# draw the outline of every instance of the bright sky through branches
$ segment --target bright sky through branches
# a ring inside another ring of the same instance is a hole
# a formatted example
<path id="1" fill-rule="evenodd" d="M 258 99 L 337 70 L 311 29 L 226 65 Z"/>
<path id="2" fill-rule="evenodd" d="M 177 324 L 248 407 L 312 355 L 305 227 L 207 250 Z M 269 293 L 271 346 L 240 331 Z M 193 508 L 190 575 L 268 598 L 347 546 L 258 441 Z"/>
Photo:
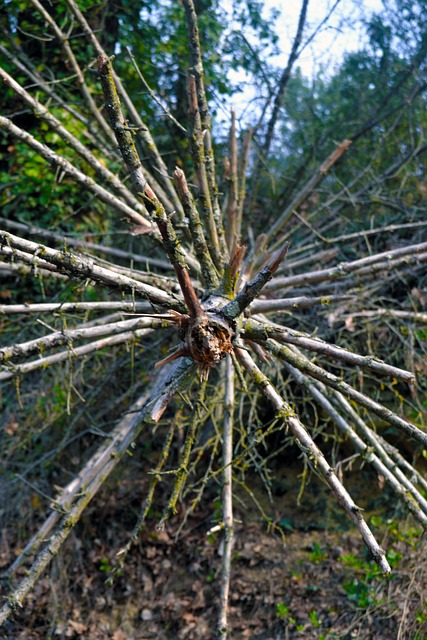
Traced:
<path id="1" fill-rule="evenodd" d="M 312 78 L 322 70 L 326 75 L 332 75 L 342 62 L 345 53 L 362 49 L 366 42 L 366 29 L 363 23 L 369 20 L 373 13 L 380 12 L 383 8 L 383 0 L 309 0 L 307 16 L 303 38 L 303 49 L 293 68 L 300 67 L 306 78 Z M 280 10 L 280 15 L 275 24 L 275 30 L 279 37 L 278 48 L 281 54 L 269 58 L 269 63 L 274 65 L 281 72 L 286 66 L 297 29 L 302 0 L 264 0 L 264 17 L 268 19 L 273 11 Z M 230 74 L 234 83 L 242 89 L 241 94 L 234 94 L 231 105 L 244 122 L 249 117 L 248 124 L 253 118 L 250 114 L 254 106 L 256 111 L 263 89 L 254 87 L 249 75 L 240 70 Z M 232 15 L 231 0 L 223 0 L 223 5 Z M 216 120 L 229 123 L 228 109 L 224 120 L 219 113 Z M 251 40 L 251 35 L 245 32 L 244 36 Z"/>
<path id="2" fill-rule="evenodd" d="M 319 31 L 311 43 L 305 48 L 297 62 L 306 77 L 312 77 L 321 67 L 328 69 L 332 72 L 334 67 L 338 65 L 346 52 L 356 50 L 362 47 L 365 42 L 364 31 L 362 21 L 367 19 L 374 13 L 380 11 L 383 6 L 382 0 L 327 0 L 310 0 L 308 7 L 307 20 L 303 42 L 306 42 L 320 25 Z M 281 14 L 277 24 L 280 41 L 280 48 L 284 53 L 275 60 L 279 66 L 284 67 L 297 29 L 299 15 L 301 8 L 301 1 L 288 2 L 283 0 L 265 0 L 266 10 L 279 9 Z M 333 9 L 328 21 L 322 25 L 323 21 Z"/>

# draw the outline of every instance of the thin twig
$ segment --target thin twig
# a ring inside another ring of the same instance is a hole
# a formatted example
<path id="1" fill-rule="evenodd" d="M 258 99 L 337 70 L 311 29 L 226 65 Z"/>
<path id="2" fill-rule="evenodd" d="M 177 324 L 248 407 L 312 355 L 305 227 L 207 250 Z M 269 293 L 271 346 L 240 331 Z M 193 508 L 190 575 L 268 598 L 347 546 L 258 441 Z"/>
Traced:
<path id="1" fill-rule="evenodd" d="M 416 323 L 427 324 L 427 313 L 410 311 L 386 309 L 378 309 L 372 310 L 356 311 L 350 314 L 352 318 L 379 318 L 383 317 L 388 318 L 405 319 Z"/>
<path id="2" fill-rule="evenodd" d="M 241 231 L 238 225 L 239 197 L 238 172 L 237 144 L 236 131 L 236 120 L 235 113 L 232 109 L 231 114 L 231 125 L 229 135 L 229 168 L 227 177 L 228 183 L 228 194 L 225 233 L 228 248 L 230 252 L 234 243 L 240 241 Z"/>
<path id="3" fill-rule="evenodd" d="M 60 28 L 52 17 L 38 0 L 30 0 L 33 5 L 52 29 L 64 50 L 66 60 L 73 70 L 78 80 L 78 85 L 91 113 L 95 119 L 103 133 L 110 142 L 114 139 L 113 134 L 111 130 L 97 106 L 89 89 L 86 84 L 83 73 L 74 54 L 70 45 L 68 37 Z"/>
<path id="4" fill-rule="evenodd" d="M 222 258 L 216 221 L 214 217 L 211 193 L 208 182 L 205 151 L 204 136 L 197 99 L 196 84 L 194 76 L 190 75 L 188 79 L 188 94 L 190 125 L 190 149 L 193 165 L 195 170 L 201 209 L 207 237 L 209 241 L 209 250 L 213 261 L 217 269 L 221 270 L 222 262 Z"/>
<path id="5" fill-rule="evenodd" d="M 92 119 L 86 117 L 71 105 L 67 100 L 63 100 L 54 90 L 52 85 L 59 80 L 50 83 L 45 81 L 40 72 L 28 56 L 25 55 L 22 50 L 13 39 L 9 38 L 9 48 L 0 44 L 0 53 L 7 57 L 17 69 L 31 80 L 33 86 L 47 95 L 57 105 L 63 109 L 84 126 L 84 135 L 86 139 L 106 157 L 116 160 L 115 154 L 112 149 L 106 146 L 105 141 L 91 125 Z M 10 51 L 13 47 L 19 59 Z"/>
<path id="6" fill-rule="evenodd" d="M 16 343 L 8 347 L 0 348 L 0 363 L 15 361 L 36 354 L 41 354 L 56 347 L 66 345 L 73 345 L 74 341 L 103 336 L 108 335 L 112 336 L 127 331 L 133 331 L 144 328 L 158 328 L 162 326 L 164 319 L 157 320 L 154 318 L 149 319 L 145 318 L 136 318 L 113 323 L 103 323 L 99 326 L 87 328 L 64 329 L 43 337 L 23 343 Z"/>
<path id="7" fill-rule="evenodd" d="M 155 267 L 164 271 L 172 271 L 172 265 L 167 261 L 158 259 L 153 257 L 119 249 L 115 247 L 111 247 L 101 244 L 86 241 L 80 238 L 74 238 L 64 233 L 60 233 L 50 230 L 41 228 L 29 223 L 17 222 L 0 216 L 0 224 L 3 229 L 10 229 L 15 231 L 19 231 L 26 235 L 37 236 L 58 243 L 62 246 L 76 247 L 78 249 L 88 249 L 92 252 L 100 252 L 111 257 L 127 260 L 132 263 L 141 263 L 145 266 Z M 88 233 L 84 237 L 92 235 Z"/>
<path id="8" fill-rule="evenodd" d="M 133 544 L 137 541 L 153 502 L 156 487 L 161 478 L 161 473 L 164 466 L 167 461 L 171 451 L 171 447 L 176 426 L 175 421 L 172 421 L 166 436 L 159 459 L 157 466 L 151 473 L 152 477 L 145 501 L 132 531 L 130 535 L 128 543 L 121 549 L 117 552 L 116 557 L 118 558 L 119 568 L 123 567 L 127 556 Z"/>
<path id="9" fill-rule="evenodd" d="M 267 232 L 269 243 L 273 240 L 272 248 L 276 248 L 281 242 L 281 240 L 273 241 L 288 223 L 292 216 L 295 209 L 299 207 L 322 179 L 323 179 L 333 164 L 336 163 L 343 154 L 348 149 L 351 144 L 351 140 L 343 140 L 337 147 L 320 166 L 302 188 L 294 197 L 283 212 Z"/>
<path id="10" fill-rule="evenodd" d="M 358 278 L 374 275 L 382 271 L 387 271 L 405 265 L 415 264 L 427 261 L 427 242 L 424 242 L 380 253 L 350 262 L 343 262 L 334 267 L 327 269 L 318 270 L 293 276 L 283 277 L 276 277 L 273 283 L 268 286 L 266 290 L 273 290 L 323 282 L 339 280 L 344 278 L 351 274 Z"/>
<path id="11" fill-rule="evenodd" d="M 123 100 L 127 110 L 136 128 L 136 135 L 142 141 L 151 166 L 156 173 L 156 177 L 161 184 L 172 204 L 170 211 L 175 210 L 179 218 L 182 219 L 182 211 L 180 202 L 169 178 L 167 168 L 163 160 L 155 142 L 148 128 L 142 120 L 140 115 L 133 102 L 130 98 L 121 81 L 113 69 L 113 77 L 119 93 Z M 66 0 L 68 5 L 82 28 L 83 32 L 98 54 L 107 55 L 87 21 L 74 0 Z M 165 207 L 169 206 L 163 198 L 162 200 Z M 160 192 L 156 188 L 156 192 L 160 198 Z M 152 182 L 153 187 L 157 186 Z"/>
<path id="12" fill-rule="evenodd" d="M 252 128 L 249 128 L 245 133 L 240 157 L 238 167 L 238 182 L 239 186 L 238 199 L 237 228 L 242 232 L 243 211 L 246 195 L 246 176 L 250 152 L 253 133 Z"/>
<path id="13" fill-rule="evenodd" d="M 216 180 L 215 159 L 212 144 L 210 114 L 204 84 L 204 73 L 197 17 L 193 0 L 183 0 L 186 15 L 192 64 L 192 71 L 196 79 L 197 95 L 197 102 L 200 109 L 201 123 L 204 139 L 205 154 L 207 178 L 210 192 L 216 229 L 221 249 L 221 255 L 225 258 L 227 254 L 221 211 L 218 200 L 218 189 Z"/>
<path id="14" fill-rule="evenodd" d="M 343 411 L 351 418 L 367 443 L 374 448 L 378 456 L 384 463 L 395 475 L 401 483 L 409 489 L 414 497 L 427 514 L 427 500 L 414 488 L 414 484 L 419 484 L 425 492 L 427 489 L 427 482 L 420 472 L 413 466 L 408 463 L 402 455 L 379 434 L 374 429 L 370 428 L 341 393 L 333 389 L 331 394 L 330 392 L 331 401 L 338 406 L 340 413 Z M 410 482 L 404 473 L 403 468 L 409 476 L 410 475 L 411 480 Z M 321 382 L 315 381 L 320 385 L 324 388 Z"/>
<path id="15" fill-rule="evenodd" d="M 61 123 L 40 101 L 36 100 L 8 74 L 0 66 L 0 77 L 4 82 L 8 86 L 31 108 L 37 118 L 45 122 L 54 131 L 72 148 L 95 170 L 98 176 L 104 180 L 109 185 L 123 198 L 126 203 L 136 211 L 143 216 L 146 212 L 145 208 L 127 188 L 123 181 L 118 178 L 114 173 L 104 166 L 88 148 L 84 145 L 65 127 Z"/>
<path id="16" fill-rule="evenodd" d="M 37 313 L 48 313 L 57 314 L 93 311 L 118 311 L 134 313 L 144 313 L 152 311 L 152 306 L 145 302 L 129 301 L 124 300 L 115 302 L 75 302 L 22 304 L 4 304 L 0 305 L 0 315 L 30 314 Z"/>
<path id="17" fill-rule="evenodd" d="M 172 224 L 170 218 L 143 175 L 142 167 L 132 136 L 126 126 L 112 70 L 111 60 L 104 55 L 100 53 L 97 64 L 106 101 L 106 107 L 112 128 L 116 136 L 119 147 L 136 192 L 143 199 L 148 210 L 157 224 L 163 240 L 164 247 L 175 270 L 183 296 L 191 316 L 196 317 L 202 315 L 202 310 L 189 275 L 186 258 Z"/>
<path id="18" fill-rule="evenodd" d="M 272 299 L 257 299 L 252 302 L 248 310 L 251 315 L 277 312 L 289 310 L 309 308 L 315 306 L 328 307 L 335 303 L 348 301 L 356 299 L 354 295 L 333 295 L 329 296 L 320 296 L 314 297 L 302 296 L 298 296 L 290 298 Z"/>
<path id="19" fill-rule="evenodd" d="M 40 527 L 37 532 L 28 542 L 19 555 L 2 575 L 9 578 L 26 560 L 29 556 L 33 555 L 48 538 L 53 528 L 64 514 L 68 513 L 75 499 L 81 492 L 83 486 L 87 487 L 100 472 L 115 450 L 119 442 L 125 438 L 131 425 L 126 419 L 120 421 L 113 429 L 97 450 L 85 464 L 71 482 L 61 489 L 51 504 L 52 511 Z M 142 409 L 149 396 L 148 390 L 129 408 L 129 416 L 134 415 Z M 166 376 L 166 369 L 161 375 Z"/>
<path id="20" fill-rule="evenodd" d="M 185 213 L 189 220 L 190 230 L 195 252 L 201 266 L 201 271 L 207 287 L 210 292 L 218 286 L 218 275 L 210 254 L 208 245 L 205 236 L 203 224 L 191 193 L 188 187 L 184 172 L 177 166 L 174 172 L 174 182 Z"/>
<path id="21" fill-rule="evenodd" d="M 143 75 L 141 71 L 129 46 L 127 46 L 126 50 L 133 64 L 139 78 L 152 99 L 157 103 L 168 118 L 185 134 L 187 134 L 187 131 L 183 125 L 181 125 L 171 113 L 169 109 L 162 103 L 148 84 Z"/>
<path id="22" fill-rule="evenodd" d="M 200 380 L 200 386 L 198 390 L 196 399 L 194 403 L 190 420 L 185 439 L 182 454 L 179 461 L 179 468 L 175 471 L 176 478 L 172 492 L 167 505 L 158 524 L 158 528 L 163 528 L 166 522 L 172 514 L 176 513 L 177 509 L 176 505 L 183 489 L 188 473 L 188 467 L 191 455 L 196 439 L 197 433 L 201 424 L 200 414 L 204 409 L 206 386 L 207 381 L 205 377 Z"/>
<path id="23" fill-rule="evenodd" d="M 64 351 L 32 361 L 21 364 L 15 364 L 9 361 L 2 367 L 7 370 L 0 371 L 0 381 L 12 379 L 27 373 L 41 369 L 45 369 L 50 366 L 89 354 L 98 352 L 103 349 L 129 342 L 149 335 L 154 329 L 143 328 L 132 331 L 128 331 L 99 339 L 78 347 L 71 347 Z"/>
<path id="24" fill-rule="evenodd" d="M 297 29 L 297 31 L 293 40 L 292 47 L 286 66 L 282 73 L 277 89 L 272 113 L 267 126 L 267 130 L 262 150 L 264 157 L 268 156 L 273 136 L 275 126 L 284 101 L 285 93 L 290 79 L 293 66 L 300 54 L 300 48 L 307 15 L 309 0 L 302 0 Z"/>

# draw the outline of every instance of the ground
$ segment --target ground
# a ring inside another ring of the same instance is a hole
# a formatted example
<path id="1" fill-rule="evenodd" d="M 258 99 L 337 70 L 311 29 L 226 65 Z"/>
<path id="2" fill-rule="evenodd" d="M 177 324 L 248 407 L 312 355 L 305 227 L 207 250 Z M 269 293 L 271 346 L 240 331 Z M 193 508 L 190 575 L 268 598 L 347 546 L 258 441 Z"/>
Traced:
<path id="1" fill-rule="evenodd" d="M 229 618 L 231 639 L 250 638 L 257 640 L 307 639 L 420 640 L 427 638 L 427 565 L 424 542 L 414 521 L 390 503 L 379 478 L 354 470 L 347 479 L 357 503 L 366 503 L 366 515 L 381 543 L 387 550 L 394 574 L 388 578 L 382 577 L 353 527 L 329 494 L 329 489 L 313 476 L 297 504 L 301 480 L 295 467 L 281 473 L 276 468 L 276 480 L 271 487 L 273 500 L 271 504 L 259 478 L 251 475 L 246 479 L 254 499 L 237 486 L 236 525 Z M 117 476 L 97 496 L 61 552 L 13 620 L 8 622 L 0 637 L 10 640 L 29 640 L 71 638 L 78 640 L 209 639 L 215 637 L 221 561 L 221 535 L 216 532 L 209 533 L 218 518 L 218 489 L 209 490 L 199 508 L 183 522 L 186 502 L 181 505 L 181 512 L 160 532 L 156 528 L 155 512 L 128 557 L 122 573 L 109 585 L 108 578 L 116 563 L 116 554 L 126 543 L 145 494 L 146 483 L 135 483 L 134 468 L 132 473 Z M 1 563 L 9 562 L 20 546 L 11 528 L 3 531 Z M 261 515 L 260 508 L 273 514 L 269 521 Z"/>

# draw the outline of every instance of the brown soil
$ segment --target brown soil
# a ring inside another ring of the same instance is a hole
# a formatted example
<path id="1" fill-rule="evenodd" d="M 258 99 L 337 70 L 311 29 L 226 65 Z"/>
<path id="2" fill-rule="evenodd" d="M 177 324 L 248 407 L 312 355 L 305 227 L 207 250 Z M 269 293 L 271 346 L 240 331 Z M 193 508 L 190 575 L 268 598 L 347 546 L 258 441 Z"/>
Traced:
<path id="1" fill-rule="evenodd" d="M 262 509 L 273 513 L 273 522 L 282 526 L 282 534 L 269 525 L 244 492 L 239 490 L 229 617 L 231 639 L 252 638 L 256 640 L 358 638 L 365 640 L 427 639 L 427 608 L 425 602 L 427 583 L 427 564 L 424 545 L 418 541 L 418 534 L 410 519 L 398 529 L 387 520 L 387 507 L 378 487 L 372 485 L 371 507 L 381 501 L 381 526 L 375 529 L 395 568 L 392 578 L 383 578 L 369 558 L 361 540 L 330 497 L 327 489 L 314 478 L 307 486 L 301 506 L 297 505 L 298 484 L 288 480 L 286 474 L 274 486 L 274 508 L 269 502 L 258 478 L 251 478 L 251 488 Z M 135 481 L 121 479 L 98 496 L 62 551 L 25 602 L 24 608 L 6 626 L 1 637 L 10 640 L 28 640 L 72 638 L 79 640 L 210 639 L 215 637 L 221 564 L 221 538 L 219 533 L 208 533 L 215 521 L 217 504 L 215 495 L 207 496 L 197 512 L 189 517 L 176 538 L 182 519 L 182 512 L 161 531 L 156 531 L 157 513 L 153 516 L 128 557 L 122 574 L 111 586 L 105 581 L 116 562 L 116 553 L 126 544 L 144 494 L 144 487 L 135 487 Z M 5 564 L 19 551 L 11 529 L 4 532 L 1 562 Z"/>

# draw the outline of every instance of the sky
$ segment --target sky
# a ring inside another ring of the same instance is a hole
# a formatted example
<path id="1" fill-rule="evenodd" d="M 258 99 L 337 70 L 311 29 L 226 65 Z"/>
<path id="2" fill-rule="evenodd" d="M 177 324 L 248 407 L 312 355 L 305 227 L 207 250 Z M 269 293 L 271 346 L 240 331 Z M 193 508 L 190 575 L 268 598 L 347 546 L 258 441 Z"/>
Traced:
<path id="1" fill-rule="evenodd" d="M 322 67 L 324 73 L 332 75 L 339 66 L 346 52 L 355 51 L 363 47 L 365 41 L 362 20 L 367 19 L 374 13 L 380 11 L 383 6 L 382 0 L 309 0 L 307 16 L 303 39 L 304 44 L 318 30 L 314 38 L 303 50 L 294 67 L 300 67 L 306 78 L 313 78 Z M 279 47 L 281 54 L 268 60 L 281 70 L 285 68 L 297 29 L 302 0 L 265 0 L 264 17 L 268 17 L 272 9 L 279 9 L 281 14 L 276 23 L 276 31 L 279 36 Z M 229 126 L 230 108 L 234 109 L 241 125 L 245 126 L 253 121 L 252 107 L 258 103 L 259 93 L 248 77 L 244 78 L 244 71 L 229 74 L 233 81 L 241 86 L 246 85 L 243 92 L 233 95 L 232 101 L 217 117 L 217 121 Z M 333 7 L 334 9 L 326 23 L 322 23 Z M 231 0 L 224 0 L 225 7 L 229 4 Z"/>
<path id="2" fill-rule="evenodd" d="M 359 49 L 363 44 L 361 20 L 382 9 L 382 0 L 338 0 L 311 0 L 308 5 L 307 24 L 305 31 L 305 40 L 313 33 L 334 5 L 337 5 L 327 24 L 322 27 L 312 43 L 303 52 L 297 63 L 307 77 L 312 77 L 321 64 L 332 71 L 340 62 L 345 52 Z M 279 9 L 282 14 L 278 21 L 280 40 L 280 48 L 284 53 L 275 60 L 279 66 L 284 67 L 286 63 L 292 41 L 296 32 L 301 4 L 300 0 L 265 0 L 266 10 L 273 8 Z"/>

